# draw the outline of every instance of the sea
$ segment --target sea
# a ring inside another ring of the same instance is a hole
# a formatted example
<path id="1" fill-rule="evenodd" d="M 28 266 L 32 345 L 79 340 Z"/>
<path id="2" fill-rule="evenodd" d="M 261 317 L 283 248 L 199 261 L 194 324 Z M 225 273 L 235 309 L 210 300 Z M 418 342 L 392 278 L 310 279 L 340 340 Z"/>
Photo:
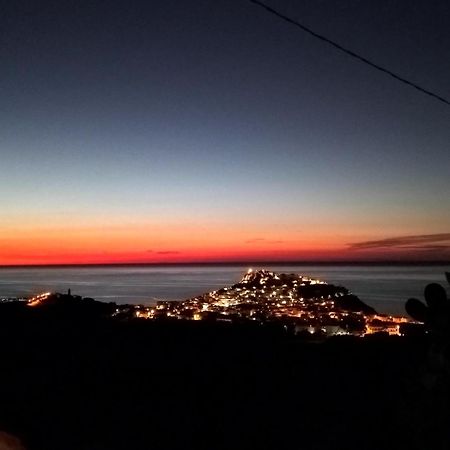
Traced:
<path id="1" fill-rule="evenodd" d="M 305 275 L 338 285 L 344 286 L 366 303 L 381 313 L 405 315 L 404 305 L 406 300 L 412 297 L 423 299 L 423 289 L 429 283 L 436 282 L 446 287 L 449 292 L 444 272 L 450 272 L 450 265 L 344 265 L 340 264 L 328 265 L 283 264 L 269 265 L 237 265 L 157 265 L 37 267 L 0 267 L 0 298 L 26 298 L 42 292 L 67 292 L 69 288 L 73 294 L 91 297 L 101 301 L 109 302 L 153 305 L 159 300 L 184 300 L 238 282 L 248 269 L 265 269 L 283 273 L 293 273 Z"/>

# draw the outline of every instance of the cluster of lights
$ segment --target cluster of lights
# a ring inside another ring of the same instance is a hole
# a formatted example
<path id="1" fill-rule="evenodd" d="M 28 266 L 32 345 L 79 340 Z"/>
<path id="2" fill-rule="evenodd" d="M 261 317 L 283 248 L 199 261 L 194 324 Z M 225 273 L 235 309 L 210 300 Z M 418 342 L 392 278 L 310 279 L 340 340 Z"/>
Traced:
<path id="1" fill-rule="evenodd" d="M 27 306 L 33 307 L 37 306 L 47 299 L 51 294 L 51 292 L 47 292 L 35 296 L 28 300 Z"/>
<path id="2" fill-rule="evenodd" d="M 345 289 L 328 285 L 323 281 L 300 275 L 285 275 L 263 270 L 257 271 L 249 269 L 240 282 L 231 287 L 227 287 L 181 302 L 171 301 L 167 302 L 161 301 L 154 308 L 142 307 L 135 310 L 135 317 L 151 319 L 164 317 L 169 318 L 197 320 L 210 319 L 222 321 L 248 320 L 264 322 L 275 321 L 292 325 L 298 330 L 304 330 L 310 333 L 348 334 L 345 324 L 349 321 L 355 321 L 361 324 L 360 331 L 352 333 L 360 335 L 370 334 L 382 331 L 392 334 L 400 334 L 400 324 L 410 322 L 408 318 L 379 315 L 366 315 L 360 311 L 349 311 L 338 307 L 336 301 L 347 293 Z"/>

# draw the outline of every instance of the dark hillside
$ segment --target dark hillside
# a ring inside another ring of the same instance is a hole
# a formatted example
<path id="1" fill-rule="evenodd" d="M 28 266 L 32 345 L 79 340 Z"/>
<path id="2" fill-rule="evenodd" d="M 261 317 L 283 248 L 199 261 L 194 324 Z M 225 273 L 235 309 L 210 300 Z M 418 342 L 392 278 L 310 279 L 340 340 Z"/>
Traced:
<path id="1" fill-rule="evenodd" d="M 421 343 L 399 338 L 336 338 L 320 344 L 303 342 L 287 337 L 277 329 L 177 321 L 164 323 L 144 321 L 116 322 L 99 318 L 85 321 L 62 315 L 49 317 L 31 313 L 19 320 L 0 320 L 1 364 L 0 371 L 1 427 L 24 438 L 29 450 L 138 449 L 346 449 L 409 448 L 408 422 L 403 423 L 403 409 L 413 400 L 415 377 L 423 357 Z"/>

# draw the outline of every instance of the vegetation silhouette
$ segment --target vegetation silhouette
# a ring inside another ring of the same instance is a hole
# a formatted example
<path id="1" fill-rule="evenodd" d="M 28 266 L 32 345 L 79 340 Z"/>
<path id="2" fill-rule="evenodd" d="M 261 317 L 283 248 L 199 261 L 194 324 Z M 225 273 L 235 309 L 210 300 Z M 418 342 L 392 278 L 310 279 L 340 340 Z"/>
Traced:
<path id="1" fill-rule="evenodd" d="M 448 425 L 450 414 L 450 301 L 443 286 L 436 283 L 426 285 L 424 292 L 425 303 L 414 298 L 409 299 L 405 306 L 406 311 L 415 319 L 424 322 L 428 332 L 426 345 L 422 364 L 419 369 L 413 387 L 416 401 L 410 404 L 407 410 L 410 414 L 407 419 L 416 424 L 411 433 L 412 438 L 411 449 L 427 448 L 431 450 L 449 448 L 450 444 L 450 433 Z M 450 273 L 446 273 L 447 280 L 450 285 Z"/>

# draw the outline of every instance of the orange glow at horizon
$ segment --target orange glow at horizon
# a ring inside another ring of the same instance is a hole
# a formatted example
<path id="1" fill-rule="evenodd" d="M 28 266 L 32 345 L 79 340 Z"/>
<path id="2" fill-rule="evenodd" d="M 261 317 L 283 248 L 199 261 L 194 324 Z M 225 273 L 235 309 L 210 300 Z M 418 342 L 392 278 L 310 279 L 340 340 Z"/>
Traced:
<path id="1" fill-rule="evenodd" d="M 296 229 L 257 226 L 257 224 L 243 224 L 238 227 L 225 224 L 206 225 L 170 223 L 164 225 L 155 223 L 125 225 L 121 224 L 88 226 L 84 224 L 50 226 L 42 224 L 3 228 L 0 243 L 0 265 L 90 264 L 228 262 L 265 261 L 347 261 L 389 259 L 402 259 L 404 253 L 390 250 L 348 251 L 348 244 L 352 239 L 347 235 L 334 233 L 330 234 L 321 229 L 307 234 Z"/>
<path id="2" fill-rule="evenodd" d="M 195 224 L 165 224 L 150 223 L 142 224 L 99 226 L 89 226 L 77 224 L 70 226 L 53 226 L 39 225 L 4 228 L 0 246 L 0 265 L 43 264 L 133 263 L 196 262 L 271 259 L 276 260 L 305 258 L 312 259 L 316 258 L 324 252 L 336 252 L 340 246 L 337 242 L 330 246 L 330 239 L 325 240 L 321 235 L 311 235 L 307 237 L 288 230 L 276 231 L 259 228 L 257 233 L 254 225 L 249 224 L 238 227 L 227 225 L 199 226 Z"/>

